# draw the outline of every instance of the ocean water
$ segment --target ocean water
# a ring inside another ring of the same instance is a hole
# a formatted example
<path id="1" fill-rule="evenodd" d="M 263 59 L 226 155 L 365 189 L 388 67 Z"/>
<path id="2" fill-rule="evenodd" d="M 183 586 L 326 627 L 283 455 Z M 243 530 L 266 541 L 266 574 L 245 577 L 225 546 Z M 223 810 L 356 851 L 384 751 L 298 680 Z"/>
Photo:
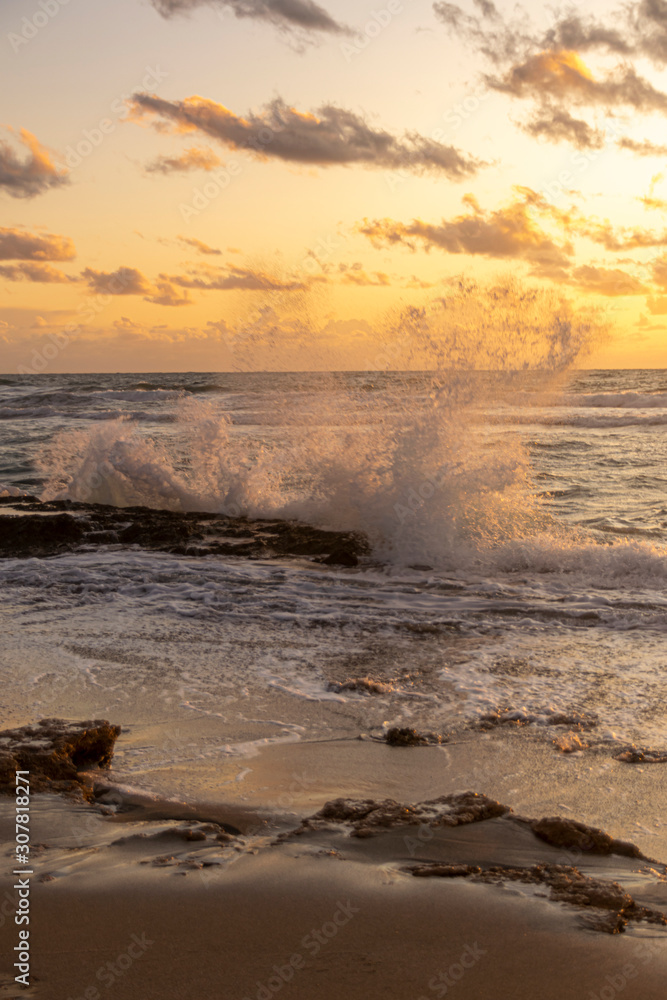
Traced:
<path id="1" fill-rule="evenodd" d="M 303 559 L 192 558 L 111 544 L 50 558 L 0 559 L 0 616 L 3 632 L 1 705 L 6 718 L 105 716 L 139 734 L 119 758 L 127 774 L 195 759 L 250 754 L 263 743 L 379 733 L 389 725 L 409 725 L 450 734 L 472 731 L 489 712 L 524 723 L 525 739 L 551 740 L 568 725 L 557 719 L 587 720 L 586 739 L 604 745 L 667 746 L 667 371 L 568 371 L 420 372 L 170 374 L 1 376 L 0 381 L 0 492 L 114 504 L 301 520 L 323 527 L 363 531 L 373 549 L 357 568 L 334 568 Z M 349 680 L 372 680 L 374 691 L 344 685 Z"/>

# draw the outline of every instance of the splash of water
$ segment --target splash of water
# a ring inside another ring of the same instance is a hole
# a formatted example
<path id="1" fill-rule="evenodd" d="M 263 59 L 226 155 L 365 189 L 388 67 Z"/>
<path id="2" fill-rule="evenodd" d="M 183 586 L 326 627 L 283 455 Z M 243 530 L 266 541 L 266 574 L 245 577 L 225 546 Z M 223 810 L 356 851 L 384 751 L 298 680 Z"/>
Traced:
<path id="1" fill-rule="evenodd" d="M 327 527 L 364 530 L 379 555 L 406 563 L 459 564 L 494 546 L 544 530 L 548 520 L 531 492 L 529 459 L 519 436 L 495 433 L 490 413 L 531 377 L 531 392 L 551 392 L 600 330 L 593 317 L 576 314 L 568 304 L 548 292 L 524 288 L 512 280 L 486 288 L 462 282 L 450 294 L 423 308 L 408 308 L 386 322 L 376 344 L 376 367 L 414 373 L 369 377 L 371 391 L 363 391 L 344 376 L 321 376 L 315 392 L 278 395 L 267 374 L 271 419 L 248 435 L 210 401 L 183 399 L 179 405 L 177 422 L 157 435 L 141 433 L 133 422 L 117 420 L 60 435 L 41 461 L 47 483 L 45 495 L 105 503 L 220 512 L 233 515 L 295 518 Z"/>

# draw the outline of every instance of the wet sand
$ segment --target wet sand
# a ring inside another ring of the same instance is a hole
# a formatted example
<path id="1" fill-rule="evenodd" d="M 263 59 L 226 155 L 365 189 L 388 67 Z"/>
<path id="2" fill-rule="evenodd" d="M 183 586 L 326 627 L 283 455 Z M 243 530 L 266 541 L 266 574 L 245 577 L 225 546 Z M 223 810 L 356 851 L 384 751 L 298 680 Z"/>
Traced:
<path id="1" fill-rule="evenodd" d="M 553 900 L 547 885 L 495 876 L 489 884 L 467 877 L 413 877 L 415 866 L 468 865 L 487 873 L 497 865 L 529 871 L 540 865 L 579 870 L 583 879 L 622 884 L 641 910 L 667 912 L 665 866 L 639 858 L 547 844 L 515 816 L 563 815 L 605 828 L 611 836 L 627 838 L 640 817 L 646 833 L 634 839 L 645 856 L 665 860 L 665 767 L 642 768 L 606 760 L 593 764 L 535 747 L 528 756 L 525 741 L 494 736 L 463 746 L 396 749 L 360 741 L 272 746 L 250 759 L 237 759 L 197 775 L 197 796 L 167 801 L 161 791 L 170 787 L 175 775 L 161 770 L 132 777 L 144 793 L 117 785 L 123 773 L 100 772 L 93 804 L 48 794 L 34 796 L 32 810 L 33 875 L 31 930 L 33 987 L 15 994 L 49 1000 L 150 1000 L 266 1000 L 270 997 L 333 998 L 523 998 L 662 1000 L 667 979 L 667 927 L 646 920 L 630 921 L 622 934 L 594 929 L 595 918 L 609 916 L 609 908 Z M 303 827 L 300 822 L 337 796 L 413 803 L 471 788 L 471 776 L 480 792 L 499 798 L 515 812 L 454 826 L 395 817 L 369 835 L 356 836 L 350 822 L 316 820 Z M 2 877 L 0 996 L 12 997 L 10 956 L 17 930 L 7 913 L 13 880 Z M 10 801 L 0 803 L 3 842 L 12 839 Z"/>

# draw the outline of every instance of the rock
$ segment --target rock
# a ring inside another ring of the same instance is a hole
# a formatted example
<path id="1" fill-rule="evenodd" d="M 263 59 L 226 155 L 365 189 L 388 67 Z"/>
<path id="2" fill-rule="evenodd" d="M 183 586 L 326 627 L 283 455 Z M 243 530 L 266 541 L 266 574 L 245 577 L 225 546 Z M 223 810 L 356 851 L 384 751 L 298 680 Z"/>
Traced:
<path id="1" fill-rule="evenodd" d="M 372 836 L 388 829 L 409 825 L 447 826 L 452 827 L 477 822 L 504 815 L 512 810 L 507 807 L 481 794 L 470 791 L 442 796 L 438 798 L 414 804 L 403 804 L 391 799 L 379 801 L 373 800 L 336 799 L 326 803 L 319 812 L 301 822 L 300 831 L 323 829 L 333 823 L 348 824 L 352 829 L 352 835 L 356 837 Z"/>
<path id="2" fill-rule="evenodd" d="M 70 550 L 82 542 L 85 534 L 84 522 L 69 514 L 63 513 L 50 516 L 34 515 L 0 515 L 0 555 L 10 557 L 47 556 Z"/>
<path id="3" fill-rule="evenodd" d="M 341 682 L 329 682 L 326 689 L 331 692 L 340 693 L 347 691 L 357 692 L 371 694 L 391 694 L 395 689 L 395 681 L 384 682 L 375 680 L 368 676 L 361 678 L 348 678 Z"/>
<path id="4" fill-rule="evenodd" d="M 614 755 L 614 759 L 626 763 L 643 763 L 647 764 L 660 763 L 667 763 L 667 752 L 637 747 L 634 745 Z"/>
<path id="5" fill-rule="evenodd" d="M 13 795 L 15 791 L 15 774 L 17 770 L 29 771 L 30 793 L 45 791 L 84 791 L 87 797 L 92 793 L 84 781 L 80 772 L 96 767 L 109 768 L 116 740 L 122 729 L 104 720 L 71 723 L 61 719 L 45 719 L 36 724 L 0 732 L 0 793 Z"/>
<path id="6" fill-rule="evenodd" d="M 482 871 L 481 867 L 474 865 L 448 864 L 427 864 L 414 867 L 411 870 L 412 875 L 418 877 L 442 877 L 446 878 L 467 877 L 476 874 L 480 874 Z"/>
<path id="7" fill-rule="evenodd" d="M 476 883 L 501 885 L 507 882 L 518 882 L 548 886 L 550 890 L 549 899 L 554 902 L 562 902 L 576 907 L 603 911 L 586 916 L 584 925 L 601 932 L 613 934 L 622 933 L 629 921 L 644 922 L 663 926 L 667 925 L 667 917 L 663 912 L 638 906 L 630 894 L 618 883 L 588 877 L 575 867 L 560 865 L 540 864 L 524 867 L 495 865 L 482 868 L 478 866 L 435 863 L 427 863 L 409 867 L 405 870 L 417 877 L 469 878 Z"/>
<path id="8" fill-rule="evenodd" d="M 583 742 L 577 734 L 573 732 L 569 732 L 559 736 L 553 740 L 553 745 L 562 753 L 569 754 L 588 749 L 589 745 Z"/>
<path id="9" fill-rule="evenodd" d="M 202 556 L 212 554 L 254 558 L 267 558 L 279 556 L 305 556 L 327 565 L 356 566 L 360 557 L 370 553 L 370 545 L 363 534 L 322 529 L 292 521 L 233 518 L 214 513 L 168 511 L 139 507 L 122 508 L 62 500 L 40 502 L 30 497 L 13 498 L 6 514 L 0 509 L 0 556 L 22 557 L 51 555 L 75 550 L 84 544 L 87 548 L 104 545 L 138 545 L 144 548 L 192 556 Z"/>
<path id="10" fill-rule="evenodd" d="M 613 838 L 603 831 L 573 820 L 556 817 L 548 817 L 537 820 L 529 820 L 528 824 L 535 835 L 553 846 L 579 850 L 590 853 L 604 855 L 615 854 L 642 859 L 644 856 L 636 845 Z"/>
<path id="11" fill-rule="evenodd" d="M 395 746 L 417 746 L 436 745 L 447 742 L 447 738 L 435 733 L 430 732 L 422 734 L 411 728 L 401 728 L 395 727 L 388 730 L 385 737 L 386 742 L 390 745 Z"/>

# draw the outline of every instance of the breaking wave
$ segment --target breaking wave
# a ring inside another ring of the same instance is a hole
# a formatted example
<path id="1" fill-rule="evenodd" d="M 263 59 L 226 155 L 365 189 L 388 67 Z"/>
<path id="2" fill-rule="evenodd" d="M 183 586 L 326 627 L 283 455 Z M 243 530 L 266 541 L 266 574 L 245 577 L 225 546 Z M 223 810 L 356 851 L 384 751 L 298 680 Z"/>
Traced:
<path id="1" fill-rule="evenodd" d="M 451 296 L 422 309 L 409 308 L 386 325 L 384 352 L 396 374 L 386 375 L 383 392 L 370 392 L 367 385 L 352 387 L 342 376 L 321 375 L 316 392 L 271 392 L 268 418 L 250 426 L 236 423 L 211 400 L 190 397 L 177 400 L 175 423 L 160 433 L 147 433 L 129 419 L 109 420 L 91 428 L 69 430 L 58 436 L 41 458 L 41 471 L 47 481 L 45 497 L 67 497 L 122 506 L 135 505 L 264 517 L 293 518 L 325 527 L 366 532 L 378 556 L 403 564 L 456 565 L 475 563 L 491 551 L 558 529 L 532 487 L 529 454 L 518 433 L 497 433 L 492 420 L 479 419 L 529 383 L 532 397 L 556 393 L 566 372 L 598 335 L 600 326 L 548 292 L 525 289 L 513 281 L 487 288 L 461 283 Z M 138 394 L 162 392 L 145 382 L 131 391 Z"/>

